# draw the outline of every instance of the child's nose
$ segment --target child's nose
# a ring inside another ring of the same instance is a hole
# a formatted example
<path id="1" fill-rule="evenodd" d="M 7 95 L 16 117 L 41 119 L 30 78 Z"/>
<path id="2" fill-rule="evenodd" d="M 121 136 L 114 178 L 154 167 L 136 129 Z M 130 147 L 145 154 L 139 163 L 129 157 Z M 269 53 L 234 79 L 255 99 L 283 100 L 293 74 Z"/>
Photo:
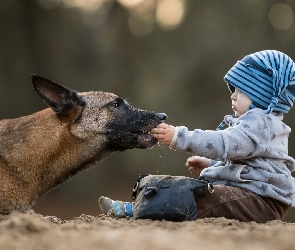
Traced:
<path id="1" fill-rule="evenodd" d="M 234 92 L 231 96 L 231 100 L 236 100 L 236 93 Z"/>

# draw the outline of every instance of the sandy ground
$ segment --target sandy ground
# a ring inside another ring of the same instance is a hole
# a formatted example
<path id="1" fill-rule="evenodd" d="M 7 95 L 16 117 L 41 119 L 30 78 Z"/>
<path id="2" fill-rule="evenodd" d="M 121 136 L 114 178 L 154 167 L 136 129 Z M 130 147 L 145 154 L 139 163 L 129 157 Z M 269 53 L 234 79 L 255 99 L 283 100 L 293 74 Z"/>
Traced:
<path id="1" fill-rule="evenodd" d="M 153 221 L 149 220 L 117 219 L 107 216 L 101 215 L 97 217 L 86 215 L 82 215 L 74 220 L 62 221 L 58 218 L 52 217 L 52 222 L 35 213 L 25 214 L 14 213 L 8 219 L 0 222 L 0 249 L 24 249 L 29 250 L 33 249 L 44 250 L 50 249 L 63 250 L 67 249 L 76 250 L 86 249 L 88 250 L 97 249 L 136 250 L 159 249 L 163 250 L 184 249 L 222 249 L 233 250 L 256 249 L 263 250 L 294 249 L 295 224 L 278 221 L 272 221 L 265 224 L 249 223 L 242 223 L 234 220 L 230 220 L 223 218 L 212 218 L 183 222 Z"/>

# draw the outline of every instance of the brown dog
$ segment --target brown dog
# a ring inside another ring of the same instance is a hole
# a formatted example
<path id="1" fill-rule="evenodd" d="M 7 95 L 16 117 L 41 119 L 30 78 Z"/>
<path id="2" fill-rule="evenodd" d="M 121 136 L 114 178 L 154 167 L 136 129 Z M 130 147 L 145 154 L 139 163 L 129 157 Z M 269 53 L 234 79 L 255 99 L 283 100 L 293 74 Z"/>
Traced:
<path id="1" fill-rule="evenodd" d="M 166 119 L 166 115 L 162 113 L 156 113 L 137 109 L 129 105 L 126 101 L 114 94 L 103 92 L 88 92 L 80 93 L 66 88 L 44 77 L 32 75 L 34 91 L 51 107 L 28 116 L 0 121 L 0 174 L 1 178 L 0 185 L 0 218 L 14 211 L 28 212 L 36 198 L 72 176 L 96 163 L 106 157 L 112 152 L 135 148 L 150 148 L 158 142 L 149 134 L 150 130 Z"/>

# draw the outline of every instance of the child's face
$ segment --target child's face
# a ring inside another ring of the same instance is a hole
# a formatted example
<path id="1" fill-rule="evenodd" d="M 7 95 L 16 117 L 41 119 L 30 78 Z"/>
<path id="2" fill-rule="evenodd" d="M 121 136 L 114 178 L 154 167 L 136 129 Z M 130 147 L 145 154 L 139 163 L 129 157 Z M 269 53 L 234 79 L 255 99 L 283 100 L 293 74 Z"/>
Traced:
<path id="1" fill-rule="evenodd" d="M 235 113 L 235 116 L 238 117 L 242 115 L 248 111 L 249 107 L 252 102 L 252 101 L 249 97 L 242 93 L 239 89 L 235 88 L 235 92 L 233 93 L 231 97 L 232 103 L 232 109 Z"/>

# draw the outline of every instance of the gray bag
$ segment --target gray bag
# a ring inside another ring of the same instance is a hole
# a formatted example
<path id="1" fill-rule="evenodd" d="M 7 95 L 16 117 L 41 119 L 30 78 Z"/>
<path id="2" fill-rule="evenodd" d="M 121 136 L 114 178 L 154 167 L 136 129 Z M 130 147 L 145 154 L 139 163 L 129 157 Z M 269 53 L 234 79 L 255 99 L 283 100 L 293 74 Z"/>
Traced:
<path id="1" fill-rule="evenodd" d="M 133 219 L 140 219 L 165 220 L 174 221 L 195 220 L 197 217 L 197 210 L 196 199 L 201 198 L 206 196 L 208 191 L 213 192 L 214 190 L 212 184 L 202 179 L 197 179 L 181 176 L 159 175 L 142 175 L 135 184 L 133 190 L 133 198 L 136 198 L 134 206 Z"/>

